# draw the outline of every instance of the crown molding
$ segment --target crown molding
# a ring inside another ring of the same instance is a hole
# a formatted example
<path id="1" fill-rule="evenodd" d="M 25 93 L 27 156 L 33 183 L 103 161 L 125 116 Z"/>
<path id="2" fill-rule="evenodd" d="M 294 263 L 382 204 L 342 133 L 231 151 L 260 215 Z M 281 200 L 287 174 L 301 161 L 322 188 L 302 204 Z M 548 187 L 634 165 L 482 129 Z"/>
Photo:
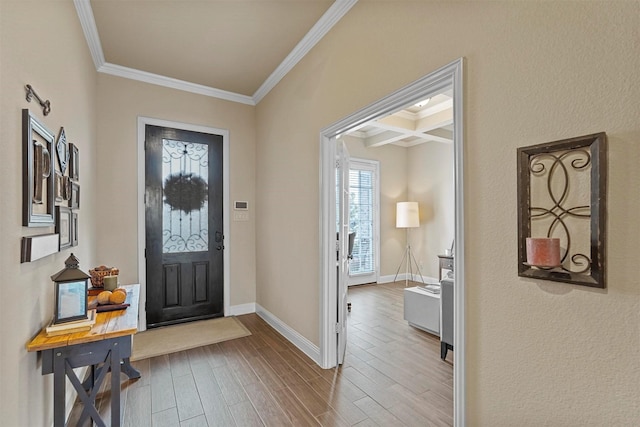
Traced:
<path id="1" fill-rule="evenodd" d="M 91 5 L 89 0 L 74 0 L 74 3 L 88 46 L 97 71 L 105 64 L 105 60 L 92 9 Z"/>
<path id="2" fill-rule="evenodd" d="M 336 0 L 320 19 L 252 96 L 244 95 L 186 81 L 151 73 L 106 62 L 102 48 L 91 5 L 89 0 L 73 0 L 89 48 L 97 71 L 103 73 L 202 95 L 250 105 L 255 105 L 267 95 L 280 81 L 326 34 L 357 2 L 357 0 Z"/>
<path id="3" fill-rule="evenodd" d="M 189 82 L 160 75 L 109 63 L 106 63 L 96 71 L 103 73 L 120 77 L 184 91 L 221 99 L 249 105 L 256 105 L 252 97 Z"/>
<path id="4" fill-rule="evenodd" d="M 357 0 L 336 0 L 303 38 L 253 95 L 253 98 L 256 104 L 260 102 L 280 81 L 329 31 L 357 2 Z"/>

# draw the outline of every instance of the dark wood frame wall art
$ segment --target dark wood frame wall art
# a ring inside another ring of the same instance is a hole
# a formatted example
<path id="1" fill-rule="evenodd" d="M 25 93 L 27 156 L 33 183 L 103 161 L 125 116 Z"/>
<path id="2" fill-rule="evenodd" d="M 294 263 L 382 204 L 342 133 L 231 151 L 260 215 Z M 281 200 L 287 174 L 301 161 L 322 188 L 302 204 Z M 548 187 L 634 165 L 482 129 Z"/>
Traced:
<path id="1" fill-rule="evenodd" d="M 79 228 L 78 213 L 72 211 L 71 216 L 71 246 L 74 247 L 78 245 L 79 233 Z"/>
<path id="2" fill-rule="evenodd" d="M 30 113 L 28 109 L 22 109 L 23 133 L 23 226 L 32 227 L 54 226 L 54 204 L 55 200 L 54 191 L 55 176 L 54 151 L 55 136 Z"/>
<path id="3" fill-rule="evenodd" d="M 59 235 L 59 250 L 63 250 L 72 246 L 72 235 L 73 237 L 72 228 L 72 211 L 68 207 L 62 206 L 56 206 L 56 226 L 55 230 Z"/>
<path id="4" fill-rule="evenodd" d="M 80 207 L 80 187 L 78 183 L 72 182 L 70 185 L 71 190 L 70 195 L 68 202 L 68 206 L 73 209 L 79 209 Z"/>
<path id="5" fill-rule="evenodd" d="M 79 181 L 79 151 L 77 145 L 73 144 L 69 144 L 69 176 L 71 180 L 75 181 Z"/>
<path id="6" fill-rule="evenodd" d="M 65 129 L 61 126 L 58 138 L 49 130 L 27 109 L 22 109 L 23 181 L 23 227 L 50 227 L 49 234 L 23 237 L 21 247 L 21 262 L 30 262 L 79 244 L 79 229 L 78 210 L 80 205 L 79 164 L 79 151 L 76 145 L 68 143 Z M 58 243 L 54 248 L 53 239 Z M 55 227 L 55 233 L 51 233 L 53 227 Z"/>
<path id="7" fill-rule="evenodd" d="M 607 135 L 603 132 L 594 134 L 521 148 L 518 153 L 518 276 L 563 282 L 598 288 L 606 288 L 606 200 L 607 178 Z M 561 253 L 561 266 L 548 268 L 527 265 L 526 242 L 527 237 L 560 237 Z M 580 247 L 578 241 L 587 242 Z M 535 181 L 536 191 L 531 191 Z"/>

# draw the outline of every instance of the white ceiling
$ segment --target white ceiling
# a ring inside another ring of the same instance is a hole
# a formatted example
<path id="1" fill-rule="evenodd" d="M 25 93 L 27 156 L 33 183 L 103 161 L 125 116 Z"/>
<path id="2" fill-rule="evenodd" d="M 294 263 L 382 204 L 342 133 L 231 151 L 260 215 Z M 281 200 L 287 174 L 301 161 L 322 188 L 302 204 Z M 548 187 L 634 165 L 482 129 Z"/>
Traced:
<path id="1" fill-rule="evenodd" d="M 96 68 L 100 72 L 255 106 L 322 38 L 351 8 L 358 0 L 79 0 L 73 0 Z M 452 143 L 452 101 L 450 92 L 433 97 L 425 106 L 408 108 L 362 126 L 349 134 L 362 139 L 369 148 L 390 144 L 408 147 L 429 141 Z"/>

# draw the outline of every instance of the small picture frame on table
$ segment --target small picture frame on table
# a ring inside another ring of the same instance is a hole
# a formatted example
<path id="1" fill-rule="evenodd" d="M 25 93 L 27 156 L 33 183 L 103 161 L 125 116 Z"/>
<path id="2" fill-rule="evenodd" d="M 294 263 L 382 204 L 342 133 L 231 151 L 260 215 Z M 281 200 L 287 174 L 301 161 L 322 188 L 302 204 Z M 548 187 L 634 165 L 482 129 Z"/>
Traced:
<path id="1" fill-rule="evenodd" d="M 63 282 L 56 282 L 56 302 L 54 323 L 61 323 L 84 319 L 87 319 L 87 280 L 82 280 Z"/>

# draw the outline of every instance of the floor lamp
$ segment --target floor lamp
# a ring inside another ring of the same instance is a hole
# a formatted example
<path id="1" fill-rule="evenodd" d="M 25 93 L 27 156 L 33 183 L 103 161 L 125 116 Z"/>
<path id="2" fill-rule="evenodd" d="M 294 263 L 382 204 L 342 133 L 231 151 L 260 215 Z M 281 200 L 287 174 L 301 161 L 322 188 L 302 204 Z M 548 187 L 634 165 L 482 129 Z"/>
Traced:
<path id="1" fill-rule="evenodd" d="M 404 262 L 406 263 L 405 288 L 408 284 L 408 275 L 410 274 L 413 281 L 413 265 L 415 265 L 416 269 L 420 276 L 423 284 L 425 283 L 417 262 L 413 254 L 409 240 L 409 228 L 417 228 L 420 226 L 419 217 L 419 207 L 417 202 L 398 202 L 396 208 L 396 228 L 406 228 L 406 248 L 402 259 L 398 267 L 394 280 L 394 283 Z"/>

